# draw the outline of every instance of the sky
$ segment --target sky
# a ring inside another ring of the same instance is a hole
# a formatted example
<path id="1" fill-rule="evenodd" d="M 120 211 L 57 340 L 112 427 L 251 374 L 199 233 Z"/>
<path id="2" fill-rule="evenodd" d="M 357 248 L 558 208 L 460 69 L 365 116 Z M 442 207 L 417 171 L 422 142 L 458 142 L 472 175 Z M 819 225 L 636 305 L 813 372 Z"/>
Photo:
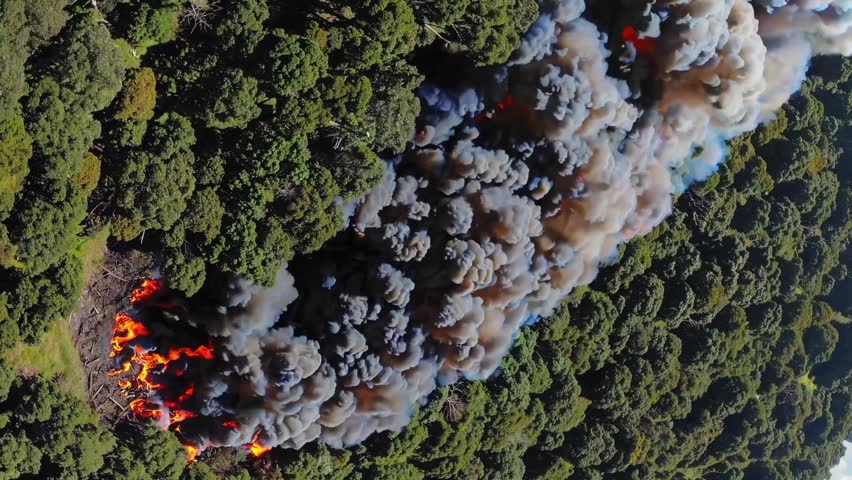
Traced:
<path id="1" fill-rule="evenodd" d="M 846 453 L 837 466 L 834 467 L 831 471 L 831 475 L 830 480 L 852 480 L 852 443 L 844 442 L 844 446 L 846 447 Z"/>

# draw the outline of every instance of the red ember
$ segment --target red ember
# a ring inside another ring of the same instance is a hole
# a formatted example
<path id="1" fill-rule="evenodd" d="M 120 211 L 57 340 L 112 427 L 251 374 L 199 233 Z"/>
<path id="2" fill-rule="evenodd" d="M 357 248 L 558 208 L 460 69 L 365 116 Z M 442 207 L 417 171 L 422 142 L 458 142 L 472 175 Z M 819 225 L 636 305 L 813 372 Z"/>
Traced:
<path id="1" fill-rule="evenodd" d="M 656 51 L 656 38 L 639 38 L 638 34 L 635 28 L 628 25 L 623 28 L 622 33 L 622 37 L 623 41 L 633 44 L 639 54 L 648 55 L 653 55 Z"/>

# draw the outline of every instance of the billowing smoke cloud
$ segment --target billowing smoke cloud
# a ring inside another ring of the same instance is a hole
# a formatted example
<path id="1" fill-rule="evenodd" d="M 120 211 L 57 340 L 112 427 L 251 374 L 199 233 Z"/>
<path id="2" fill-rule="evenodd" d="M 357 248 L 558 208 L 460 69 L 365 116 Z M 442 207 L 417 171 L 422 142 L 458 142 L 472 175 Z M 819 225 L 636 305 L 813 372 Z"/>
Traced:
<path id="1" fill-rule="evenodd" d="M 218 308 L 190 308 L 179 315 L 215 337 L 216 367 L 185 372 L 196 381 L 192 398 L 179 406 L 198 415 L 181 422 L 181 439 L 195 446 L 255 444 L 296 448 L 316 439 L 335 446 L 359 443 L 375 432 L 403 428 L 416 405 L 440 384 L 492 376 L 522 326 L 550 313 L 573 288 L 589 283 L 620 243 L 650 232 L 670 212 L 672 195 L 712 173 L 724 156 L 724 141 L 767 121 L 801 84 L 811 54 L 850 53 L 850 0 L 678 0 L 597 2 L 542 0 L 542 14 L 508 65 L 486 71 L 477 83 L 450 92 L 427 84 L 419 89 L 424 109 L 408 150 L 388 163 L 382 183 L 351 206 L 347 230 L 318 253 L 281 270 L 276 287 L 265 290 L 238 280 L 228 287 Z"/>

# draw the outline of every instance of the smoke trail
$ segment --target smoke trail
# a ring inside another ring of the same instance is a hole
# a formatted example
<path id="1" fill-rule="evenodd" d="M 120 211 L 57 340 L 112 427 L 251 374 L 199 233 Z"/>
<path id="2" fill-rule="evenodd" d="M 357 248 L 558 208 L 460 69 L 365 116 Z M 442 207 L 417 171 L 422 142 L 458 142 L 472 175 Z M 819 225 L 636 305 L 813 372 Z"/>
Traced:
<path id="1" fill-rule="evenodd" d="M 375 432 L 401 429 L 415 408 L 437 385 L 493 375 L 522 326 L 550 313 L 570 290 L 593 281 L 601 262 L 611 257 L 619 244 L 651 231 L 671 210 L 671 197 L 714 172 L 724 155 L 724 140 L 753 129 L 771 116 L 801 84 L 811 54 L 849 53 L 850 1 L 719 0 L 626 2 L 617 9 L 609 3 L 574 0 L 541 0 L 542 14 L 508 64 L 483 72 L 483 79 L 468 88 L 449 92 L 427 84 L 419 89 L 424 109 L 408 150 L 388 163 L 382 183 L 346 210 L 353 212 L 345 231 L 316 254 L 279 271 L 277 286 L 266 290 L 235 279 L 212 306 L 195 303 L 174 307 L 172 312 L 213 337 L 216 365 L 186 370 L 184 377 L 193 378 L 193 394 L 173 407 L 192 412 L 191 418 L 178 417 L 180 438 L 194 447 L 237 445 L 300 447 L 316 439 L 338 447 L 360 442 Z M 165 393 L 154 392 L 161 408 Z"/>

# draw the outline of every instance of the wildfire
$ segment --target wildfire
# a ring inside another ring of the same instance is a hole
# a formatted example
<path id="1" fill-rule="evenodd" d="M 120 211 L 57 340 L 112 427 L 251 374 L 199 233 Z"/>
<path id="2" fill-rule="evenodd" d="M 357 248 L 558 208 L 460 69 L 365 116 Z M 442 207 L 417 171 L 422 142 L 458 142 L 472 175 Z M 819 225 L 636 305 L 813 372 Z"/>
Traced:
<path id="1" fill-rule="evenodd" d="M 164 385 L 152 380 L 151 375 L 163 373 L 171 362 L 178 360 L 184 357 L 198 357 L 207 360 L 214 359 L 212 346 L 200 346 L 194 349 L 186 347 L 171 349 L 164 355 L 154 352 L 146 352 L 142 347 L 136 346 L 134 350 L 134 354 L 130 361 L 123 362 L 121 368 L 107 372 L 111 376 L 116 376 L 130 371 L 134 363 L 141 366 L 141 370 L 136 376 L 138 388 L 149 390 L 158 390 L 164 388 Z M 178 398 L 178 402 L 183 402 L 194 394 L 194 386 L 190 386 L 185 393 Z M 123 389 L 131 386 L 120 383 Z M 176 372 L 182 374 L 182 370 Z"/>
<path id="2" fill-rule="evenodd" d="M 626 42 L 631 43 L 636 49 L 637 53 L 645 55 L 651 55 L 655 53 L 656 49 L 656 39 L 652 38 L 640 38 L 635 28 L 627 24 L 622 30 L 622 39 Z"/>
<path id="3" fill-rule="evenodd" d="M 516 103 L 514 99 L 511 95 L 507 95 L 504 99 L 496 104 L 496 108 L 494 111 L 495 117 L 485 111 L 481 112 L 474 117 L 474 121 L 478 124 L 481 124 L 487 120 L 493 120 L 497 118 L 495 114 L 501 114 L 505 116 L 510 115 L 517 118 L 529 119 L 533 114 L 529 107 L 521 103 Z"/>
<path id="4" fill-rule="evenodd" d="M 190 463 L 194 462 L 200 450 L 199 448 L 192 445 L 184 444 L 183 446 L 187 451 L 187 461 Z"/>
<path id="5" fill-rule="evenodd" d="M 162 417 L 162 412 L 159 408 L 159 403 L 146 399 L 137 399 L 130 402 L 129 407 L 135 414 L 141 417 L 149 418 L 159 422 Z"/>
<path id="6" fill-rule="evenodd" d="M 170 419 L 170 424 L 178 423 L 185 420 L 189 418 L 193 418 L 198 416 L 198 414 L 185 410 L 174 410 L 169 413 L 171 414 Z"/>
<path id="7" fill-rule="evenodd" d="M 134 371 L 134 367 L 138 367 L 132 379 L 122 379 L 117 381 L 123 395 L 142 392 L 157 392 L 156 397 L 138 398 L 130 402 L 129 408 L 137 416 L 154 420 L 164 428 L 170 428 L 177 433 L 181 433 L 181 422 L 199 416 L 192 409 L 188 409 L 186 403 L 190 401 L 197 391 L 194 384 L 183 383 L 184 389 L 179 395 L 172 384 L 167 390 L 165 383 L 165 378 L 174 379 L 182 377 L 190 359 L 214 360 L 214 353 L 212 340 L 205 346 L 172 348 L 162 353 L 152 350 L 148 343 L 141 345 L 130 345 L 134 339 L 151 335 L 147 327 L 127 313 L 119 313 L 115 317 L 110 357 L 121 357 L 121 366 L 108 372 L 111 377 Z M 135 304 L 149 300 L 165 288 L 165 283 L 159 279 L 151 279 L 145 281 L 131 293 L 131 302 Z M 205 446 L 183 444 L 188 454 L 188 461 L 193 462 Z M 267 449 L 258 444 L 252 450 L 263 454 Z M 233 421 L 233 428 L 238 429 L 239 425 Z M 164 305 L 159 305 L 163 308 L 174 308 Z"/>
<path id="8" fill-rule="evenodd" d="M 178 403 L 182 403 L 187 400 L 194 395 L 195 391 L 195 389 L 194 385 L 190 385 L 184 393 L 178 397 Z"/>
<path id="9" fill-rule="evenodd" d="M 145 326 L 137 322 L 131 317 L 124 313 L 120 313 L 115 316 L 114 334 L 111 341 L 112 349 L 110 353 L 110 357 L 114 358 L 124 349 L 127 343 L 140 336 L 148 335 L 150 333 Z"/>
<path id="10" fill-rule="evenodd" d="M 234 430 L 237 431 L 239 430 L 239 425 L 236 421 L 230 420 L 232 421 L 226 421 L 222 423 L 223 426 Z"/>
<path id="11" fill-rule="evenodd" d="M 252 455 L 256 457 L 260 457 L 271 450 L 271 448 L 265 447 L 257 442 L 252 442 L 249 447 L 249 450 Z"/>
<path id="12" fill-rule="evenodd" d="M 256 457 L 259 457 L 265 454 L 271 450 L 271 447 L 266 447 L 261 444 L 258 440 L 260 433 L 258 430 L 253 437 L 252 442 L 247 446 L 251 454 Z"/>
<path id="13" fill-rule="evenodd" d="M 138 288 L 134 289 L 131 295 L 131 302 L 135 304 L 144 301 L 162 290 L 164 286 L 164 281 L 161 279 L 147 279 Z"/>
<path id="14" fill-rule="evenodd" d="M 132 363 L 130 362 L 123 362 L 121 368 L 109 371 L 108 370 L 108 375 L 111 376 L 116 376 L 126 372 L 130 371 L 132 367 Z"/>

